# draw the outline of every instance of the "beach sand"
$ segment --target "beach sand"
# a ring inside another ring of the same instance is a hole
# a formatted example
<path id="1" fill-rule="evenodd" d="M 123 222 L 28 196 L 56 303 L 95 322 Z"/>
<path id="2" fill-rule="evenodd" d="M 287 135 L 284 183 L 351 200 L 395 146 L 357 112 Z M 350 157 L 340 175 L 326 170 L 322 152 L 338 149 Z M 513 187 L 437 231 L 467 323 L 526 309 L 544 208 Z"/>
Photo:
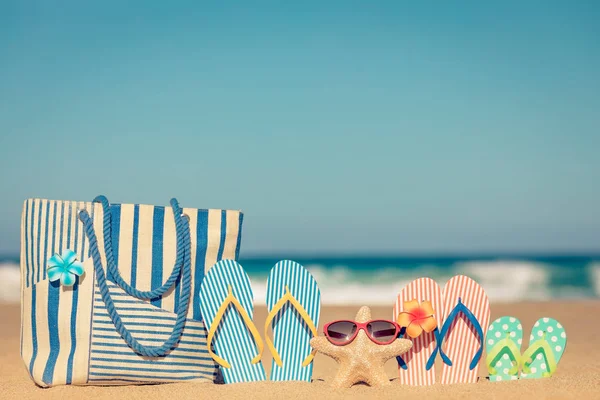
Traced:
<path id="1" fill-rule="evenodd" d="M 335 362 L 319 353 L 315 359 L 313 383 L 287 382 L 273 383 L 269 382 L 226 385 L 218 385 L 207 383 L 185 383 L 120 387 L 83 387 L 65 386 L 46 389 L 39 388 L 31 381 L 19 355 L 19 305 L 0 305 L 0 399 L 94 399 L 249 399 L 348 399 L 352 398 L 429 399 L 463 399 L 467 398 L 506 399 L 547 399 L 580 398 L 600 399 L 600 355 L 597 338 L 600 327 L 600 300 L 597 301 L 492 304 L 492 320 L 503 315 L 515 316 L 522 321 L 525 333 L 523 350 L 525 348 L 531 327 L 538 318 L 546 316 L 559 320 L 565 327 L 568 337 L 567 347 L 555 375 L 548 379 L 501 382 L 490 382 L 485 378 L 487 371 L 484 367 L 480 368 L 480 381 L 475 384 L 447 385 L 436 384 L 429 387 L 407 387 L 392 381 L 392 386 L 381 388 L 372 388 L 362 385 L 342 390 L 329 389 L 329 383 L 337 369 Z M 352 319 L 359 307 L 345 307 L 323 306 L 319 331 L 324 323 L 336 319 Z M 391 307 L 372 307 L 373 318 L 390 318 Z M 385 365 L 390 379 L 396 378 L 396 362 L 392 359 Z M 257 326 L 262 326 L 266 317 L 266 309 L 258 307 L 256 311 Z M 270 355 L 264 354 L 263 361 L 268 374 L 271 364 Z"/>

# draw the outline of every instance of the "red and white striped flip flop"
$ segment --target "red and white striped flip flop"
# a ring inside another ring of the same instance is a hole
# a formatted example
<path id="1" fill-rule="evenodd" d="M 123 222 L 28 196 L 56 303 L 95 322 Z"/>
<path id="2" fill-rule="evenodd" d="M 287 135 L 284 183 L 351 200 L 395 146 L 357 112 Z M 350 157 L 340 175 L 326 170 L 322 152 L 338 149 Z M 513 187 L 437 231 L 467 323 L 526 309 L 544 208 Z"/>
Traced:
<path id="1" fill-rule="evenodd" d="M 427 363 L 436 349 L 436 331 L 427 332 L 428 329 L 441 327 L 443 307 L 441 289 L 435 281 L 429 278 L 419 278 L 408 285 L 398 294 L 393 311 L 393 319 L 399 323 L 405 320 L 402 326 L 407 327 L 405 337 L 413 340 L 413 347 L 399 359 L 399 372 L 400 384 L 418 386 L 433 385 L 435 381 L 435 368 L 432 364 L 427 370 Z M 424 302 L 429 302 L 433 311 L 433 321 L 430 316 L 431 310 L 427 313 L 424 309 L 429 307 Z M 417 301 L 420 310 L 414 310 Z M 408 333 L 419 336 L 411 338 Z M 425 330 L 419 332 L 424 326 Z M 410 317 L 411 321 L 405 318 Z"/>
<path id="2" fill-rule="evenodd" d="M 441 381 L 442 384 L 468 383 L 477 383 L 479 368 L 479 363 L 483 350 L 485 338 L 489 324 L 490 314 L 489 300 L 484 290 L 477 282 L 466 276 L 458 275 L 448 281 L 442 292 L 444 307 L 444 324 L 441 329 L 439 338 L 443 341 L 442 347 L 451 362 L 451 366 L 444 362 Z"/>

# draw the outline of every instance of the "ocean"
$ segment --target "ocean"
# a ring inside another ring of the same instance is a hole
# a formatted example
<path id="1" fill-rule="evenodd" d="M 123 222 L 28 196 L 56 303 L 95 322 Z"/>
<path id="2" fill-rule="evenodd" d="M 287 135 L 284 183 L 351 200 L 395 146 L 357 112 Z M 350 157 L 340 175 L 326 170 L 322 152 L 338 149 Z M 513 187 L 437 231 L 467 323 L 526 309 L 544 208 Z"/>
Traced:
<path id="1" fill-rule="evenodd" d="M 467 275 L 479 282 L 485 289 L 491 301 L 502 302 L 533 301 L 557 299 L 583 299 L 600 297 L 600 255 L 557 256 L 553 255 L 540 256 L 500 255 L 470 256 L 445 256 L 347 257 L 341 256 L 287 257 L 300 263 L 309 269 L 317 281 L 321 290 L 323 304 L 383 305 L 392 304 L 397 293 L 411 280 L 425 276 L 435 279 L 442 287 L 450 277 L 459 274 Z M 269 269 L 278 261 L 286 257 L 263 256 L 259 257 L 241 257 L 240 262 L 245 268 L 251 278 L 256 304 L 265 303 L 265 288 Z M 18 257 L 0 257 L 0 302 L 19 302 L 19 296 Z"/>

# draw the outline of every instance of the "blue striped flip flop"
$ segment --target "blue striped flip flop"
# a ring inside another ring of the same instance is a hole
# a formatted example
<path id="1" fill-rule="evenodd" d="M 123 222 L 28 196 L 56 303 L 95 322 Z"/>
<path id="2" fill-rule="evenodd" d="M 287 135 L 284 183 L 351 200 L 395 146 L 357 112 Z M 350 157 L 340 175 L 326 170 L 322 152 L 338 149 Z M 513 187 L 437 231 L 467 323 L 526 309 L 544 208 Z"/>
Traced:
<path id="1" fill-rule="evenodd" d="M 567 338 L 564 327 L 557 321 L 551 318 L 541 318 L 535 323 L 530 336 L 529 345 L 528 349 L 522 354 L 522 368 L 521 379 L 527 379 L 546 378 L 552 376 L 556 370 L 559 362 L 565 350 Z"/>
<path id="2" fill-rule="evenodd" d="M 499 381 L 514 380 L 518 379 L 519 369 L 521 362 L 521 347 L 523 334 L 521 322 L 516 318 L 508 316 L 504 316 L 495 320 L 489 327 L 486 339 L 486 364 L 488 369 L 490 381 Z"/>
<path id="3" fill-rule="evenodd" d="M 263 344 L 258 331 L 252 322 L 253 312 L 253 294 L 248 276 L 240 265 L 232 260 L 222 260 L 213 266 L 206 274 L 200 288 L 200 306 L 203 318 L 208 330 L 207 343 L 211 355 L 216 363 L 220 365 L 225 383 L 261 381 L 266 379 L 265 371 L 260 361 L 262 354 Z M 214 353 L 211 347 L 211 342 L 214 347 Z"/>
<path id="4" fill-rule="evenodd" d="M 271 381 L 283 381 L 294 380 L 311 382 L 313 367 L 312 361 L 315 353 L 311 348 L 310 343 L 311 338 L 317 336 L 317 332 L 320 310 L 320 292 L 316 282 L 311 274 L 301 265 L 293 261 L 285 260 L 277 263 L 270 272 L 267 282 L 266 302 L 269 313 L 265 325 L 265 341 L 273 356 L 272 367 L 270 377 Z M 273 341 L 269 338 L 268 333 L 269 325 L 273 330 Z"/>

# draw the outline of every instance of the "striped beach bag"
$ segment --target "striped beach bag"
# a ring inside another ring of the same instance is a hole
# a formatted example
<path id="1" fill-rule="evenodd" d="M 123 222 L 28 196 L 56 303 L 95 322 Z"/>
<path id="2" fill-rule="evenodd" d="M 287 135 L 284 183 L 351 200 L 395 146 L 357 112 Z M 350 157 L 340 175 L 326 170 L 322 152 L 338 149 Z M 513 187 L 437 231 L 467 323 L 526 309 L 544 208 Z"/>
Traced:
<path id="1" fill-rule="evenodd" d="M 200 380 L 214 381 L 218 369 L 208 353 L 206 341 L 207 333 L 200 310 L 199 290 L 207 269 L 222 259 L 238 259 L 243 214 L 239 211 L 181 208 L 174 198 L 170 207 L 132 204 L 109 204 L 105 197 L 99 196 L 92 202 L 62 201 L 31 199 L 25 201 L 22 216 L 21 277 L 21 356 L 31 377 L 41 387 L 70 384 L 77 385 L 109 385 Z"/>

